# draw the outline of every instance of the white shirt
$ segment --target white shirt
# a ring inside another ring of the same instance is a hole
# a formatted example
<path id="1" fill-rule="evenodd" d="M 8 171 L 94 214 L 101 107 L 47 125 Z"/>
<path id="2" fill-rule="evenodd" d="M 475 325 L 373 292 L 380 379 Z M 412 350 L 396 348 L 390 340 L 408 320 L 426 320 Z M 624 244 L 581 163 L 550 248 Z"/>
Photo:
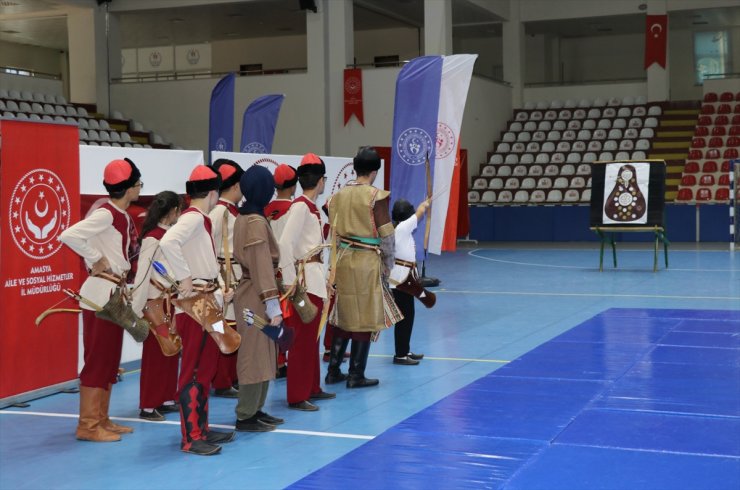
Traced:
<path id="1" fill-rule="evenodd" d="M 111 272 L 120 276 L 125 276 L 131 267 L 129 262 L 123 254 L 124 247 L 128 251 L 129 243 L 128 233 L 123 235 L 113 227 L 113 216 L 109 210 L 101 207 L 97 209 L 86 218 L 63 231 L 59 239 L 85 260 L 85 264 L 88 269 L 102 257 L 106 257 L 110 265 Z M 112 282 L 104 279 L 90 276 L 84 282 L 80 291 L 81 295 L 101 307 L 108 301 L 115 286 Z M 120 212 L 125 216 L 127 224 L 131 226 L 131 219 L 127 212 L 119 208 L 111 200 L 107 202 L 113 206 L 115 212 Z M 90 310 L 95 309 L 81 302 L 80 308 Z"/>
<path id="2" fill-rule="evenodd" d="M 419 224 L 415 213 L 411 217 L 398 224 L 395 229 L 395 258 L 410 262 L 415 262 L 416 258 L 416 246 L 413 233 Z M 411 268 L 401 265 L 395 264 L 390 274 L 390 287 L 394 288 L 396 284 L 404 282 L 407 278 Z"/>
<path id="3" fill-rule="evenodd" d="M 310 210 L 306 203 L 298 200 L 293 202 L 285 217 L 285 225 L 279 238 L 280 256 L 280 266 L 284 283 L 287 287 L 295 281 L 297 271 L 295 265 L 296 261 L 303 258 L 318 246 L 323 244 L 322 224 L 319 217 Z M 324 299 L 328 297 L 326 289 L 326 283 L 323 264 L 319 262 L 310 262 L 305 265 L 304 273 L 307 292 Z"/>
<path id="4" fill-rule="evenodd" d="M 150 235 L 142 240 L 136 276 L 134 281 L 132 295 L 132 309 L 138 316 L 142 316 L 144 307 L 147 300 L 156 298 L 161 295 L 161 291 L 149 281 L 154 280 L 166 289 L 171 286 L 167 281 L 155 271 L 152 265 L 153 261 L 158 261 L 169 271 L 171 268 L 164 258 L 161 250 L 159 246 L 160 241 Z M 170 226 L 159 224 L 159 228 L 169 229 Z"/>
<path id="5" fill-rule="evenodd" d="M 183 213 L 179 219 L 165 234 L 160 243 L 160 247 L 170 266 L 169 274 L 178 281 L 191 277 L 197 283 L 196 279 L 202 279 L 209 280 L 216 279 L 219 274 L 219 265 L 214 251 L 212 237 L 206 230 L 204 222 L 205 215 L 197 210 Z"/>

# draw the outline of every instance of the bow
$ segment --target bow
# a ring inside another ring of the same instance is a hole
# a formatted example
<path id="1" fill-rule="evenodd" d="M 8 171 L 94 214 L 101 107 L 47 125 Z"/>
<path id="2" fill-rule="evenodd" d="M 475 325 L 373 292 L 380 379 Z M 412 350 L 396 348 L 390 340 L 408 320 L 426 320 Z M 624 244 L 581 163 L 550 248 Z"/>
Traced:
<path id="1" fill-rule="evenodd" d="M 337 255 L 336 218 L 333 226 L 332 224 L 331 231 L 330 267 L 327 282 L 330 286 L 327 291 L 327 297 L 323 305 L 319 327 L 317 334 L 317 340 L 319 339 L 328 321 L 328 315 L 334 298 L 335 292 L 334 285 L 336 273 Z"/>
<path id="2" fill-rule="evenodd" d="M 425 257 L 428 247 L 431 223 L 431 204 L 433 196 L 432 193 L 432 185 L 431 168 L 429 158 L 429 153 L 427 152 L 425 161 L 426 179 L 426 188 L 427 186 L 426 198 L 429 202 L 426 212 L 426 218 L 424 238 L 424 245 Z"/>

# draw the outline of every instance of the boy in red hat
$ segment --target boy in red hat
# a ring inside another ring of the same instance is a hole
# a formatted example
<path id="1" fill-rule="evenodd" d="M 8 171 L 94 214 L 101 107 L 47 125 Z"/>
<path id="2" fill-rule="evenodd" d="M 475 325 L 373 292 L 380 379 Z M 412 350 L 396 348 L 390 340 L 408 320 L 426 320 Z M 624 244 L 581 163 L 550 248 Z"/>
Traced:
<path id="1" fill-rule="evenodd" d="M 293 196 L 295 192 L 298 179 L 296 171 L 293 167 L 286 164 L 279 164 L 273 175 L 275 180 L 276 198 L 271 201 L 265 208 L 264 212 L 269 222 L 276 239 L 279 240 L 287 218 L 286 214 L 292 203 Z M 278 357 L 278 371 L 277 378 L 285 378 L 287 375 L 287 361 L 285 352 L 280 351 Z"/>
<path id="2" fill-rule="evenodd" d="M 219 267 L 212 235 L 212 222 L 208 215 L 217 202 L 222 177 L 210 167 L 199 164 L 192 172 L 186 184 L 186 192 L 191 197 L 190 207 L 183 211 L 179 219 L 164 235 L 160 241 L 161 250 L 171 268 L 169 273 L 179 284 L 180 297 L 185 298 L 192 295 L 194 290 L 218 283 Z M 178 382 L 178 394 L 182 396 L 183 388 L 194 379 L 203 386 L 203 394 L 181 405 L 182 451 L 199 455 L 210 455 L 218 453 L 221 448 L 218 444 L 232 441 L 235 434 L 208 430 L 208 395 L 212 381 L 215 375 L 220 351 L 211 336 L 204 331 L 202 326 L 184 312 L 178 312 L 176 322 L 183 344 L 180 376 Z M 217 288 L 214 295 L 221 296 L 224 305 L 233 298 L 233 289 L 222 292 Z"/>
<path id="3" fill-rule="evenodd" d="M 213 169 L 218 172 L 222 180 L 219 191 L 220 196 L 216 205 L 209 214 L 212 224 L 212 234 L 219 263 L 221 267 L 221 279 L 226 289 L 232 289 L 232 285 L 237 284 L 241 278 L 242 273 L 240 265 L 233 259 L 233 228 L 238 212 L 237 205 L 243 198 L 239 185 L 240 179 L 244 171 L 236 162 L 228 159 L 218 159 L 213 164 Z M 236 363 L 237 359 L 237 352 L 230 354 L 219 353 L 216 374 L 213 382 L 214 396 L 228 398 L 238 398 L 238 392 L 234 385 L 238 386 Z M 236 324 L 233 304 L 228 304 L 225 311 L 225 318 L 229 325 L 235 328 Z M 227 275 L 227 254 L 229 271 Z M 224 229 L 226 229 L 226 236 L 224 241 Z M 228 278 L 229 284 L 225 283 Z"/>
<path id="4" fill-rule="evenodd" d="M 323 266 L 323 229 L 320 212 L 314 201 L 323 193 L 326 180 L 326 170 L 324 162 L 316 154 L 308 153 L 303 158 L 296 172 L 304 194 L 294 200 L 287 214 L 285 225 L 279 239 L 280 251 L 280 267 L 285 287 L 297 282 L 305 285 L 309 300 L 316 306 L 318 312 L 322 311 L 324 302 L 327 298 L 326 281 Z M 287 401 L 291 409 L 306 411 L 316 411 L 320 408 L 310 401 L 335 398 L 336 394 L 323 392 L 320 385 L 320 372 L 318 348 L 318 330 L 321 316 L 319 313 L 310 323 L 303 323 L 299 315 L 295 314 L 289 317 L 285 322 L 296 330 L 294 343 L 289 352 L 289 360 L 290 368 L 287 375 Z"/>
<path id="5" fill-rule="evenodd" d="M 140 171 L 130 159 L 112 161 L 105 167 L 103 184 L 111 198 L 86 218 L 64 231 L 60 237 L 61 241 L 84 259 L 90 276 L 83 283 L 80 295 L 99 305 L 106 305 L 112 292 L 131 269 L 132 250 L 137 246 L 136 231 L 132 220 L 126 210 L 133 201 L 137 200 L 143 184 Z M 120 441 L 120 435 L 133 432 L 132 428 L 113 423 L 108 415 L 112 384 L 116 383 L 123 341 L 123 329 L 114 323 L 98 318 L 91 307 L 81 302 L 83 322 L 84 367 L 80 373 L 80 415 L 76 435 L 77 439 L 98 442 Z"/>

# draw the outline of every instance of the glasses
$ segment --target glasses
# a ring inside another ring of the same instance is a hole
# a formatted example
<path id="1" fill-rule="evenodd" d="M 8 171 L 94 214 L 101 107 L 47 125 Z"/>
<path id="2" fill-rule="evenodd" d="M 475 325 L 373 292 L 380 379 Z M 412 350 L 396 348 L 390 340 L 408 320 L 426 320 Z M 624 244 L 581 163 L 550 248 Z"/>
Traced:
<path id="1" fill-rule="evenodd" d="M 144 182 L 142 181 L 140 181 L 133 186 L 134 187 L 138 187 L 143 188 L 144 186 Z"/>

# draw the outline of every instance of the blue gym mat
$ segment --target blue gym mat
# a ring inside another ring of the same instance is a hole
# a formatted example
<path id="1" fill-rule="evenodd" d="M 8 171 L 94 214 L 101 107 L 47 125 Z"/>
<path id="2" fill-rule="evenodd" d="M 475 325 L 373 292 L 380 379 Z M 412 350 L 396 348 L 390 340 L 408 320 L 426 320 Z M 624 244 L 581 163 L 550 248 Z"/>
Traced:
<path id="1" fill-rule="evenodd" d="M 740 489 L 740 311 L 712 310 L 608 309 L 414 415 L 337 460 L 296 482 L 291 488 L 351 488 L 361 481 L 363 488 L 428 489 L 432 488 L 593 489 Z"/>

